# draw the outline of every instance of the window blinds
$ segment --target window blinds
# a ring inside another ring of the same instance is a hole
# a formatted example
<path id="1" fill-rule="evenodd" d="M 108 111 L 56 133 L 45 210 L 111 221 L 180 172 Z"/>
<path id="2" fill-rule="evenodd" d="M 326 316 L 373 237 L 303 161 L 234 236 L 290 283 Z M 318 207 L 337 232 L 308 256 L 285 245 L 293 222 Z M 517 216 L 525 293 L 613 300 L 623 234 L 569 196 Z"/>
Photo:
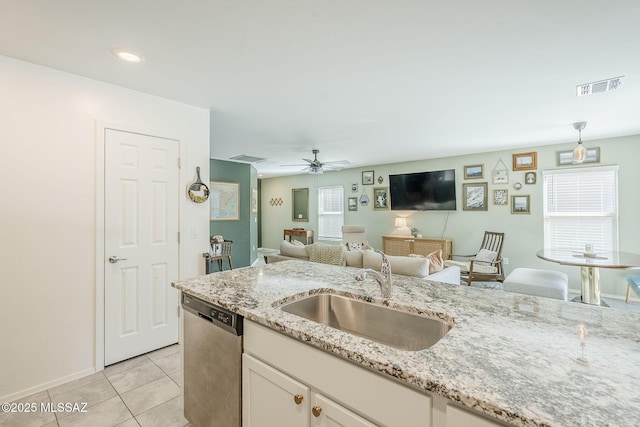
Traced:
<path id="1" fill-rule="evenodd" d="M 617 250 L 618 243 L 617 180 L 618 170 L 617 166 L 578 168 L 544 171 L 544 239 L 546 248 L 560 248 L 583 251 L 586 243 L 592 244 L 596 252 Z"/>
<path id="2" fill-rule="evenodd" d="M 342 186 L 332 186 L 328 187 L 318 187 L 318 238 L 326 240 L 341 239 L 342 235 L 342 227 L 344 223 L 344 190 Z"/>

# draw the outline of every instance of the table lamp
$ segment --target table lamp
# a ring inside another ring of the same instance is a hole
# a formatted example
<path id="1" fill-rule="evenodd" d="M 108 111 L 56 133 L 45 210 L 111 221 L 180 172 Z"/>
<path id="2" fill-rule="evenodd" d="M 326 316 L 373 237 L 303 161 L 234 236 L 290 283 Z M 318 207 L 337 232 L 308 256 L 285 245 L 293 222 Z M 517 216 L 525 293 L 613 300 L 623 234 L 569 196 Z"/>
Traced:
<path id="1" fill-rule="evenodd" d="M 402 217 L 396 217 L 395 220 L 396 234 L 398 235 L 409 236 L 411 235 L 411 231 L 409 227 L 407 227 L 406 218 Z"/>

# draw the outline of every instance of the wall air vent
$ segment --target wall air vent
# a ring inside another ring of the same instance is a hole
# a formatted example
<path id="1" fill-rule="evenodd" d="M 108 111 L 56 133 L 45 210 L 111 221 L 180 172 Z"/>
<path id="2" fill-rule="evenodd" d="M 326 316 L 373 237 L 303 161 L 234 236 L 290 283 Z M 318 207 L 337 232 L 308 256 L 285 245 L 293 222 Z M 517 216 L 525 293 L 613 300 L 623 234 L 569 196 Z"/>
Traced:
<path id="1" fill-rule="evenodd" d="M 576 94 L 578 97 L 583 96 L 615 90 L 621 86 L 624 78 L 624 75 L 619 77 L 611 78 L 609 79 L 595 82 L 578 85 L 576 88 Z"/>
<path id="2" fill-rule="evenodd" d="M 244 155 L 240 155 L 233 157 L 229 159 L 232 160 L 251 163 L 257 163 L 262 162 L 266 160 L 266 158 L 262 158 L 253 156 L 246 155 L 242 154 Z"/>

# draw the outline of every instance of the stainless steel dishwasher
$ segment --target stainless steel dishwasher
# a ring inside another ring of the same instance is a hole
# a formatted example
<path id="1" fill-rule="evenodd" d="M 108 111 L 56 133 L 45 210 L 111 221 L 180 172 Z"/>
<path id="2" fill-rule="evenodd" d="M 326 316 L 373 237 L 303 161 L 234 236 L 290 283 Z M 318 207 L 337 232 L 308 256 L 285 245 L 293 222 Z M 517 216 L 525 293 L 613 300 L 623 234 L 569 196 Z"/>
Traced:
<path id="1" fill-rule="evenodd" d="M 241 427 L 241 361 L 243 346 L 242 336 L 243 328 L 243 317 L 229 311 L 183 293 L 182 298 L 182 306 L 185 311 L 184 324 L 184 416 L 194 427 Z"/>

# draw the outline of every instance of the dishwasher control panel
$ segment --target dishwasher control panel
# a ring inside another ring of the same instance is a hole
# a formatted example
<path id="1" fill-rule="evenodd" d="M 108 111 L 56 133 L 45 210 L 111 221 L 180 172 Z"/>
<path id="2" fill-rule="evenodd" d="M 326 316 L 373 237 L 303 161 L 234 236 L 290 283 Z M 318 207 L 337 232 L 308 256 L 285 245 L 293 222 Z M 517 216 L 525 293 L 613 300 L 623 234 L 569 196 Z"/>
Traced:
<path id="1" fill-rule="evenodd" d="M 183 293 L 182 296 L 182 306 L 184 310 L 197 316 L 213 324 L 237 335 L 242 335 L 243 331 L 243 317 L 237 314 L 216 306 L 210 303 Z"/>
<path id="2" fill-rule="evenodd" d="M 233 321 L 234 319 L 232 314 L 227 313 L 215 308 L 211 308 L 211 316 L 213 319 L 218 321 L 230 327 L 234 327 L 234 323 Z"/>

